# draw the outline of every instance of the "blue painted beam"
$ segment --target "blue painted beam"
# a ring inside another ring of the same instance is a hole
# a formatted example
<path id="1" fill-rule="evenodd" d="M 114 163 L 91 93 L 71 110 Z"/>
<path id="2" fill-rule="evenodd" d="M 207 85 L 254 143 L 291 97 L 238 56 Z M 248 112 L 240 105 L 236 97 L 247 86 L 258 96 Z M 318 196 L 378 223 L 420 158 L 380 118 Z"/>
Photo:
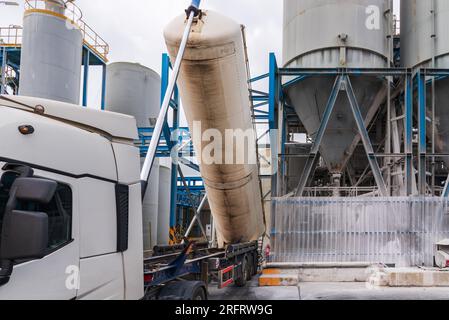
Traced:
<path id="1" fill-rule="evenodd" d="M 102 80 L 101 97 L 101 109 L 104 110 L 105 110 L 106 96 L 106 82 L 107 68 L 105 64 L 102 67 Z"/>
<path id="2" fill-rule="evenodd" d="M 83 63 L 83 88 L 82 105 L 87 108 L 88 98 L 88 87 L 89 69 L 90 51 L 88 50 L 84 50 Z"/>

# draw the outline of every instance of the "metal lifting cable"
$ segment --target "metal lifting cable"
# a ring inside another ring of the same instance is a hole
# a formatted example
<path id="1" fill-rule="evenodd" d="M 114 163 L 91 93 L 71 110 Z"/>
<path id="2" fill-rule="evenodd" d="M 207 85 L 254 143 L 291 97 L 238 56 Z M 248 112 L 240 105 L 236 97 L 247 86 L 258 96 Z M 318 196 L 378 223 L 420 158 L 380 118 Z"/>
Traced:
<path id="1" fill-rule="evenodd" d="M 168 112 L 169 106 L 178 77 L 182 60 L 183 60 L 184 54 L 186 48 L 194 18 L 201 13 L 199 9 L 201 0 L 193 0 L 190 6 L 186 11 L 188 19 L 175 63 L 173 70 L 161 108 L 154 130 L 147 155 L 142 169 L 140 178 L 142 183 L 142 198 L 144 197 L 148 184 L 148 182 L 154 162 L 158 145 L 160 140 L 165 120 Z"/>

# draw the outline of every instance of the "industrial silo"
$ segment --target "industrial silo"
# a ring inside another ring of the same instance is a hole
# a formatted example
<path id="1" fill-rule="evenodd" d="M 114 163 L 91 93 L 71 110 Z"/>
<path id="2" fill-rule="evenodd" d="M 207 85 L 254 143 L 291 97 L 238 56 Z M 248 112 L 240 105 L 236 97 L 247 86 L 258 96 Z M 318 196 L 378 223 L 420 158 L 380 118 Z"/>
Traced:
<path id="1" fill-rule="evenodd" d="M 284 0 L 283 45 L 283 63 L 286 68 L 336 68 L 340 67 L 359 68 L 389 68 L 389 17 L 383 13 L 393 4 L 388 0 L 337 0 Z M 340 187 L 340 177 L 354 151 L 351 147 L 358 133 L 355 121 L 345 94 L 339 94 L 321 145 L 320 153 L 331 175 L 336 187 Z M 286 90 L 288 103 L 294 107 L 309 136 L 313 139 L 318 130 L 335 81 L 335 76 L 316 76 L 312 75 L 289 86 Z M 361 110 L 362 116 L 366 117 L 370 108 L 380 108 L 373 103 L 387 82 L 376 77 L 358 76 L 351 78 L 353 88 Z"/>
<path id="2" fill-rule="evenodd" d="M 158 73 L 151 69 L 137 63 L 120 62 L 112 63 L 107 66 L 106 91 L 106 100 L 107 110 L 130 115 L 136 117 L 138 128 L 146 128 L 154 126 L 158 116 L 160 107 L 160 99 L 161 79 Z"/>
<path id="3" fill-rule="evenodd" d="M 153 127 L 158 116 L 160 107 L 160 96 L 161 80 L 159 75 L 155 71 L 136 63 L 118 62 L 107 65 L 106 91 L 106 110 L 126 114 L 135 117 L 139 128 L 146 128 Z M 144 245 L 144 250 L 151 250 L 158 242 L 158 216 L 159 212 L 158 208 L 159 196 L 159 166 L 158 161 L 156 158 L 149 182 L 149 187 L 143 201 L 143 223 Z M 142 166 L 144 159 L 142 158 Z"/>
<path id="4" fill-rule="evenodd" d="M 404 67 L 419 69 L 420 68 L 426 68 L 449 69 L 449 1 L 445 0 L 407 0 L 401 2 L 401 62 Z M 432 114 L 433 104 L 431 92 L 431 86 L 427 86 L 428 92 L 427 97 L 428 99 L 427 108 L 429 119 L 435 118 L 435 151 L 439 153 L 449 153 L 449 115 L 447 111 L 447 103 L 449 100 L 449 79 L 440 79 L 435 81 L 435 94 L 434 98 L 435 116 L 434 118 Z M 447 166 L 449 166 L 449 158 L 443 158 Z M 432 130 L 428 130 L 427 135 L 432 136 Z"/>
<path id="5" fill-rule="evenodd" d="M 76 104 L 79 104 L 80 90 L 82 57 L 83 35 L 75 21 L 70 20 L 64 16 L 65 10 L 64 0 L 53 0 L 45 3 L 45 8 L 37 10 L 32 8 L 25 11 L 23 26 L 23 40 L 21 52 L 21 60 L 19 94 L 21 95 L 38 97 Z"/>

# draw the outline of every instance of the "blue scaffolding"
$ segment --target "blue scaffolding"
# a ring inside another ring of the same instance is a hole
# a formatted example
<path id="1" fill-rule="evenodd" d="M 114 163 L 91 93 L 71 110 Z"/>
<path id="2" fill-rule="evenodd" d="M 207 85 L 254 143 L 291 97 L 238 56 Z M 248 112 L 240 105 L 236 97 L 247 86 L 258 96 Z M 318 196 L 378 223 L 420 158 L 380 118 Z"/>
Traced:
<path id="1" fill-rule="evenodd" d="M 279 68 L 274 53 L 270 53 L 269 60 L 269 73 L 251 79 L 250 83 L 256 83 L 268 78 L 268 92 L 252 90 L 252 98 L 254 109 L 255 119 L 268 121 L 269 130 L 274 130 L 275 134 L 270 134 L 273 171 L 272 180 L 272 196 L 282 196 L 278 186 L 280 179 L 285 173 L 285 167 L 287 127 L 290 121 L 299 121 L 292 106 L 287 104 L 285 90 L 291 86 L 310 77 L 329 76 L 335 76 L 335 84 L 329 95 L 329 99 L 316 138 L 311 145 L 311 151 L 307 156 L 307 163 L 301 176 L 297 193 L 299 197 L 310 179 L 310 175 L 319 155 L 320 144 L 333 110 L 336 98 L 342 91 L 346 91 L 357 126 L 358 131 L 361 136 L 367 158 L 376 180 L 378 187 L 382 193 L 387 194 L 385 182 L 382 177 L 378 162 L 378 158 L 393 157 L 403 157 L 405 162 L 405 175 L 407 195 L 412 195 L 413 163 L 413 79 L 419 82 L 422 90 L 420 90 L 421 112 L 425 114 L 425 99 L 419 72 L 414 77 L 411 69 L 397 68 L 386 68 L 382 69 L 364 68 Z M 385 77 L 394 77 L 401 80 L 404 85 L 401 97 L 404 101 L 405 109 L 405 131 L 404 152 L 400 154 L 383 154 L 375 153 L 351 85 L 351 79 L 361 76 Z M 423 155 L 425 150 L 425 120 L 421 120 L 419 124 L 421 135 L 420 151 Z M 425 181 L 425 168 L 420 168 L 421 181 Z M 425 76 L 434 75 L 428 69 Z M 445 72 L 438 72 L 438 76 L 442 76 Z M 260 110 L 263 106 L 268 110 Z"/>

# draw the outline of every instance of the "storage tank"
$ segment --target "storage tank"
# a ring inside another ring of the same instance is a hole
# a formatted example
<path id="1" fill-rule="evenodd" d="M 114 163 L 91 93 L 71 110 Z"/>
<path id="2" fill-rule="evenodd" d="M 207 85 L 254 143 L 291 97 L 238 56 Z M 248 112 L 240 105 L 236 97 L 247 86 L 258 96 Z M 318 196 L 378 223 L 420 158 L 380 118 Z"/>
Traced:
<path id="1" fill-rule="evenodd" d="M 250 130 L 253 142 L 255 141 L 251 115 L 244 48 L 241 26 L 232 20 L 212 11 L 203 11 L 200 19 L 196 19 L 190 35 L 183 61 L 178 82 L 187 119 L 191 132 L 197 137 L 201 136 L 206 130 L 213 129 L 207 132 L 216 134 L 217 141 L 222 140 L 223 146 L 214 151 L 223 154 L 235 151 L 224 143 L 225 130 Z M 231 163 L 202 161 L 201 152 L 212 142 L 194 138 L 194 146 L 199 158 L 201 173 L 209 199 L 212 214 L 216 222 L 219 244 L 221 245 L 258 239 L 264 232 L 262 198 L 260 189 L 257 163 L 253 164 L 248 160 L 238 165 L 236 161 Z M 171 60 L 175 61 L 187 19 L 184 14 L 173 20 L 165 29 L 164 34 Z M 194 122 L 201 123 L 201 130 L 195 131 Z M 252 149 L 256 158 L 255 143 Z"/>
<path id="2" fill-rule="evenodd" d="M 126 114 L 135 117 L 139 128 L 146 128 L 153 127 L 158 116 L 160 108 L 160 96 L 161 80 L 159 75 L 155 71 L 136 63 L 118 62 L 107 65 L 106 89 L 106 110 Z M 159 162 L 156 158 L 149 182 L 149 186 L 143 201 L 143 220 L 144 250 L 150 250 L 158 243 L 159 187 Z M 142 157 L 142 166 L 144 161 Z"/>
<path id="3" fill-rule="evenodd" d="M 44 8 L 38 10 L 30 9 L 25 11 L 23 25 L 23 40 L 21 52 L 21 60 L 19 90 L 20 95 L 39 97 L 75 104 L 79 104 L 80 93 L 83 35 L 76 23 L 77 21 L 72 22 L 64 16 L 65 6 L 63 1 L 54 0 L 46 3 Z"/>
<path id="4" fill-rule="evenodd" d="M 283 45 L 283 56 L 284 66 L 290 68 L 333 68 L 340 67 L 363 68 L 388 68 L 389 46 L 389 16 L 384 14 L 385 9 L 393 7 L 390 0 L 284 0 Z M 340 176 L 353 152 L 350 147 L 358 132 L 346 95 L 341 93 L 338 98 L 321 144 L 320 152 L 330 172 L 335 177 Z M 310 136 L 314 138 L 319 128 L 335 79 L 330 76 L 311 76 L 287 88 L 287 99 L 294 108 Z M 363 116 L 365 119 L 376 97 L 385 84 L 381 79 L 371 77 L 359 76 L 350 78 Z M 371 25 L 370 18 L 373 13 L 379 13 L 380 25 Z"/>
<path id="5" fill-rule="evenodd" d="M 135 117 L 139 128 L 153 127 L 159 114 L 160 106 L 161 79 L 158 73 L 138 63 L 116 62 L 108 65 L 106 75 L 106 98 L 105 100 L 108 110 L 120 113 L 124 113 Z"/>
<path id="6" fill-rule="evenodd" d="M 449 69 L 449 1 L 445 0 L 407 0 L 401 2 L 401 62 L 404 67 L 413 68 L 434 68 Z M 447 103 L 449 100 L 449 79 L 440 79 L 435 82 L 435 113 L 436 135 L 435 147 L 438 153 L 449 153 L 449 114 L 447 111 Z M 431 86 L 428 86 L 428 110 L 431 110 Z M 443 159 L 448 167 L 449 165 L 449 158 L 445 157 Z M 431 129 L 427 134 L 431 134 Z"/>
<path id="7" fill-rule="evenodd" d="M 143 220 L 142 218 L 143 228 L 143 246 L 145 251 L 152 250 L 154 246 L 159 244 L 158 239 L 158 230 L 159 198 L 159 163 L 158 159 L 155 159 L 149 181 L 149 187 L 148 187 L 144 198 L 142 204 Z M 141 160 L 141 165 L 142 167 L 145 159 L 143 157 Z"/>
<path id="8" fill-rule="evenodd" d="M 171 179 L 171 158 L 161 158 L 159 168 L 159 184 L 158 207 L 158 228 L 157 241 L 159 245 L 168 245 L 169 241 L 170 215 L 170 201 Z"/>

